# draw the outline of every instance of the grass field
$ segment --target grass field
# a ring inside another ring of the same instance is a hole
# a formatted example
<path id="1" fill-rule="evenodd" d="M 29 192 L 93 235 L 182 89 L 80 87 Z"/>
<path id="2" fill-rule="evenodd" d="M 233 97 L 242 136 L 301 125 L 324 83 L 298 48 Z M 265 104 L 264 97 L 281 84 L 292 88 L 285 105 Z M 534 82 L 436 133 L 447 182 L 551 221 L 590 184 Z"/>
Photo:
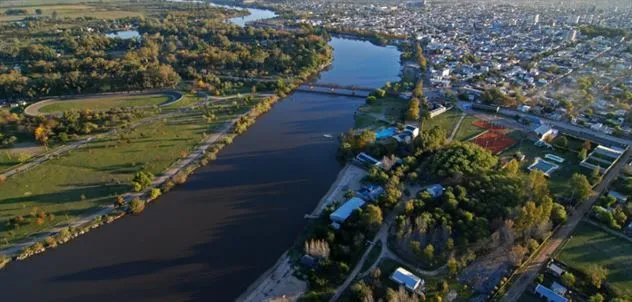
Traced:
<path id="1" fill-rule="evenodd" d="M 158 175 L 175 161 L 188 153 L 194 145 L 198 144 L 203 138 L 204 133 L 210 133 L 234 115 L 226 115 L 210 123 L 198 112 L 191 112 L 171 117 L 167 120 L 158 120 L 117 136 L 113 136 L 94 142 L 63 157 L 49 161 L 29 171 L 7 179 L 0 187 L 3 194 L 0 195 L 0 246 L 22 238 L 79 215 L 90 209 L 112 203 L 116 195 L 124 193 L 131 189 L 130 182 L 135 172 L 143 169 Z M 25 222 L 18 228 L 10 227 L 7 222 L 17 216 L 25 217 Z M 37 222 L 38 213 L 45 213 L 45 219 Z"/>
<path id="2" fill-rule="evenodd" d="M 6 8 L 19 8 L 27 10 L 27 15 L 8 16 L 4 15 L 0 16 L 0 22 L 20 21 L 26 17 L 38 16 L 34 11 L 39 8 L 42 12 L 40 16 L 52 16 L 54 11 L 56 13 L 58 18 L 67 18 L 90 17 L 98 19 L 111 19 L 140 16 L 144 14 L 141 12 L 129 11 L 114 9 L 107 9 L 104 7 L 99 7 L 92 5 L 81 4 L 77 3 L 55 4 L 49 4 L 45 3 L 39 4 L 35 4 L 31 2 L 22 2 L 10 7 L 5 4 L 2 4 L 3 8 L 0 8 L 0 11 L 6 10 Z"/>
<path id="3" fill-rule="evenodd" d="M 632 298 L 632 243 L 623 239 L 614 236 L 606 232 L 585 223 L 580 223 L 572 237 L 564 247 L 558 257 L 559 260 L 572 267 L 579 270 L 584 271 L 592 264 L 602 265 L 608 269 L 607 283 L 618 295 L 623 297 Z"/>
<path id="4" fill-rule="evenodd" d="M 464 119 L 454 138 L 455 140 L 464 141 L 470 139 L 475 136 L 483 132 L 483 129 L 474 125 L 474 123 L 478 120 L 476 117 L 468 115 Z"/>
<path id="5" fill-rule="evenodd" d="M 39 108 L 39 112 L 48 114 L 68 111 L 73 110 L 82 110 L 87 109 L 99 111 L 113 108 L 128 107 L 145 107 L 156 106 L 166 102 L 170 99 L 164 95 L 146 95 L 142 96 L 115 96 L 91 99 L 63 100 L 50 102 Z"/>
<path id="6" fill-rule="evenodd" d="M 454 128 L 458 122 L 461 116 L 461 112 L 455 109 L 452 109 L 440 115 L 426 121 L 424 125 L 425 129 L 430 129 L 437 126 L 444 130 L 447 136 L 450 136 Z"/>
<path id="7" fill-rule="evenodd" d="M 0 149 L 0 171 L 2 171 L 19 163 L 17 157 L 7 150 L 3 149 Z"/>

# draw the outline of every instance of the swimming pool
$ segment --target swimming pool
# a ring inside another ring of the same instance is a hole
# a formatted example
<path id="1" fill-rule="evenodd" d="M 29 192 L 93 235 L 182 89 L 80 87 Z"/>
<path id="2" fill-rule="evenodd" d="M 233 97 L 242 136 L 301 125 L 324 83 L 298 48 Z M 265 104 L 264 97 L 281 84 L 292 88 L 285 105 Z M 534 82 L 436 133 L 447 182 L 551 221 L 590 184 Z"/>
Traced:
<path id="1" fill-rule="evenodd" d="M 376 139 L 382 139 L 390 137 L 396 134 L 397 133 L 396 128 L 392 127 L 388 128 L 385 128 L 380 130 L 376 132 Z"/>
<path id="2" fill-rule="evenodd" d="M 530 166 L 528 168 L 530 171 L 535 169 L 536 170 L 542 171 L 546 176 L 550 176 L 552 172 L 553 172 L 559 168 L 560 166 L 550 162 L 543 160 L 540 158 L 536 158 L 535 162 Z"/>

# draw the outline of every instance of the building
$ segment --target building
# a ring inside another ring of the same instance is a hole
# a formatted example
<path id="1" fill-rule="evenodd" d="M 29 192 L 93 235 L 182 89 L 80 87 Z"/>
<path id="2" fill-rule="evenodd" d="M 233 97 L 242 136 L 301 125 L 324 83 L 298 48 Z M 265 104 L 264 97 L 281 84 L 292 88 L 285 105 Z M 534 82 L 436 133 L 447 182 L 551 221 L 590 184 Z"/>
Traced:
<path id="1" fill-rule="evenodd" d="M 442 196 L 444 191 L 445 190 L 443 186 L 439 184 L 435 184 L 430 186 L 425 189 L 425 192 L 427 192 L 434 198 L 436 198 Z"/>
<path id="2" fill-rule="evenodd" d="M 441 105 L 438 105 L 437 107 L 429 111 L 429 117 L 432 118 L 433 118 L 447 111 L 448 110 L 445 106 Z"/>
<path id="3" fill-rule="evenodd" d="M 398 267 L 393 273 L 390 277 L 391 280 L 398 284 L 399 284 L 409 290 L 414 292 L 424 285 L 424 281 L 415 275 L 401 267 Z"/>
<path id="4" fill-rule="evenodd" d="M 405 125 L 404 128 L 404 132 L 409 132 L 415 139 L 419 134 L 419 128 L 411 125 Z"/>
<path id="5" fill-rule="evenodd" d="M 539 23 L 540 15 L 538 14 L 536 14 L 534 18 L 534 25 L 537 25 Z"/>
<path id="6" fill-rule="evenodd" d="M 566 271 L 557 265 L 552 261 L 547 265 L 547 267 L 548 271 L 552 273 L 554 275 L 558 277 L 562 277 L 560 276 Z"/>
<path id="7" fill-rule="evenodd" d="M 571 30 L 569 33 L 568 37 L 568 41 L 573 42 L 577 41 L 576 40 L 577 35 L 577 31 L 575 30 Z"/>
<path id="8" fill-rule="evenodd" d="M 359 191 L 358 189 L 357 194 L 361 197 L 366 200 L 373 201 L 377 201 L 378 198 L 384 193 L 384 189 L 380 186 L 376 185 L 366 185 L 368 186 L 363 186 Z"/>
<path id="9" fill-rule="evenodd" d="M 616 191 L 612 191 L 612 190 L 608 192 L 608 196 L 613 197 L 617 200 L 617 202 L 621 204 L 625 204 L 627 201 L 628 197 L 625 195 Z"/>
<path id="10" fill-rule="evenodd" d="M 342 223 L 348 219 L 354 211 L 361 208 L 365 204 L 365 200 L 357 197 L 353 197 L 340 206 L 337 210 L 330 214 L 330 220 L 338 225 Z"/>
<path id="11" fill-rule="evenodd" d="M 568 302 L 568 299 L 557 294 L 552 290 L 540 284 L 536 285 L 535 294 L 549 302 Z"/>
<path id="12" fill-rule="evenodd" d="M 536 134 L 538 140 L 541 141 L 546 141 L 554 138 L 557 136 L 558 132 L 557 130 L 548 125 L 541 125 L 532 131 Z"/>
<path id="13" fill-rule="evenodd" d="M 382 167 L 382 163 L 378 160 L 363 152 L 357 155 L 355 159 L 355 162 L 359 164 L 368 168 L 375 167 L 381 168 Z"/>

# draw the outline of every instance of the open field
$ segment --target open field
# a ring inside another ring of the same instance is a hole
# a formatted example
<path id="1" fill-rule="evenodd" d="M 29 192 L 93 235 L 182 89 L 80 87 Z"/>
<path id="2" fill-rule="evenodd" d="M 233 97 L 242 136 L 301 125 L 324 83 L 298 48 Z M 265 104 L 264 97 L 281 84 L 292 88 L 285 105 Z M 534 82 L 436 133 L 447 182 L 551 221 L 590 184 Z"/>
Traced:
<path id="1" fill-rule="evenodd" d="M 616 237 L 586 223 L 580 223 L 571 238 L 563 248 L 558 257 L 559 260 L 573 268 L 584 271 L 592 264 L 602 265 L 608 269 L 607 283 L 618 295 L 628 298 L 632 298 L 632 243 L 620 238 Z"/>
<path id="2" fill-rule="evenodd" d="M 225 115 L 210 123 L 198 112 L 192 112 L 171 117 L 167 120 L 158 120 L 135 129 L 96 141 L 63 157 L 49 161 L 31 170 L 8 179 L 1 186 L 3 193 L 0 197 L 0 246 L 46 229 L 50 226 L 73 218 L 91 209 L 113 202 L 116 195 L 124 193 L 131 189 L 130 182 L 135 172 L 144 169 L 157 175 L 179 158 L 185 155 L 208 133 L 235 115 Z M 24 219 L 17 228 L 10 226 L 7 221 L 20 216 Z"/>
<path id="3" fill-rule="evenodd" d="M 444 130 L 447 136 L 449 136 L 460 119 L 461 113 L 458 109 L 452 109 L 440 115 L 430 119 L 425 122 L 425 129 L 430 129 L 437 126 Z"/>
<path id="4" fill-rule="evenodd" d="M 483 129 L 475 125 L 478 120 L 476 117 L 469 115 L 464 118 L 454 138 L 455 140 L 464 141 L 469 139 L 483 132 Z"/>
<path id="5" fill-rule="evenodd" d="M 44 147 L 34 143 L 20 143 L 10 148 L 0 149 L 0 171 L 8 168 L 18 164 L 22 161 L 26 160 L 31 157 L 44 151 Z"/>
<path id="6" fill-rule="evenodd" d="M 5 8 L 19 8 L 27 10 L 27 15 L 22 15 L 8 16 L 4 15 L 0 16 L 0 22 L 18 21 L 27 17 L 44 16 L 50 17 L 55 13 L 58 18 L 67 18 L 90 17 L 98 19 L 112 19 L 129 17 L 142 16 L 142 12 L 129 11 L 114 9 L 108 9 L 104 7 L 98 7 L 94 5 L 81 4 L 77 3 L 57 4 L 46 4 L 48 3 L 37 4 L 30 2 L 26 5 L 27 2 L 21 1 L 12 1 L 15 2 L 21 2 L 11 6 L 5 3 L 0 3 L 2 7 L 0 10 L 5 10 Z M 41 10 L 41 15 L 37 15 L 35 12 L 36 8 Z"/>
<path id="7" fill-rule="evenodd" d="M 83 99 L 61 100 L 56 100 L 44 101 L 45 103 L 38 108 L 33 109 L 45 114 L 58 113 L 67 111 L 78 110 L 76 111 L 87 109 L 97 111 L 102 111 L 114 108 L 129 107 L 148 107 L 160 105 L 167 102 L 170 98 L 168 96 L 160 94 L 154 94 L 150 95 L 116 95 Z"/>

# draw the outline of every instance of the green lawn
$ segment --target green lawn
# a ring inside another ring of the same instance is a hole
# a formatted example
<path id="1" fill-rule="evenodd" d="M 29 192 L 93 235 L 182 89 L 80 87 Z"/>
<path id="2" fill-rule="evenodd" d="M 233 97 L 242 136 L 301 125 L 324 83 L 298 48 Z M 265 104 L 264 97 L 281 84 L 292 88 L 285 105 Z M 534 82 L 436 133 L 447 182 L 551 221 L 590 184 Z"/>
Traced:
<path id="1" fill-rule="evenodd" d="M 454 128 L 458 122 L 461 116 L 461 111 L 454 109 L 452 109 L 440 115 L 430 119 L 426 121 L 424 125 L 425 129 L 430 129 L 437 126 L 443 129 L 448 137 L 450 136 Z"/>
<path id="2" fill-rule="evenodd" d="M 162 104 L 169 100 L 168 96 L 162 95 L 128 96 L 121 96 L 117 96 L 89 99 L 68 100 L 54 101 L 44 105 L 38 110 L 43 113 L 55 113 L 73 110 L 81 110 L 85 109 L 96 110 L 107 110 L 112 108 L 129 107 L 139 107 L 154 106 Z"/>
<path id="3" fill-rule="evenodd" d="M 472 124 L 478 120 L 476 117 L 469 115 L 464 118 L 454 138 L 455 140 L 464 141 L 468 140 L 481 133 L 486 130 Z"/>
<path id="4" fill-rule="evenodd" d="M 115 196 L 131 189 L 130 182 L 135 172 L 144 169 L 158 175 L 202 140 L 204 133 L 210 133 L 235 114 L 225 114 L 210 123 L 197 110 L 189 113 L 182 113 L 167 120 L 158 120 L 121 134 L 96 141 L 61 158 L 49 161 L 29 171 L 7 179 L 0 187 L 2 191 L 0 195 L 0 246 L 22 238 L 79 215 L 86 211 L 114 201 Z M 22 215 L 26 220 L 17 228 L 8 225 L 9 219 Z M 37 216 L 42 210 L 46 215 L 46 219 L 37 221 Z"/>
<path id="5" fill-rule="evenodd" d="M 564 247 L 559 255 L 558 259 L 568 265 L 576 269 L 584 271 L 592 264 L 602 265 L 608 269 L 608 274 L 607 281 L 610 287 L 615 291 L 617 295 L 632 298 L 632 243 L 623 239 L 614 236 L 604 231 L 585 223 L 580 223 L 572 237 Z"/>
<path id="6" fill-rule="evenodd" d="M 2 171 L 13 166 L 18 164 L 19 163 L 18 158 L 18 156 L 11 153 L 5 149 L 0 149 L 0 171 Z"/>

